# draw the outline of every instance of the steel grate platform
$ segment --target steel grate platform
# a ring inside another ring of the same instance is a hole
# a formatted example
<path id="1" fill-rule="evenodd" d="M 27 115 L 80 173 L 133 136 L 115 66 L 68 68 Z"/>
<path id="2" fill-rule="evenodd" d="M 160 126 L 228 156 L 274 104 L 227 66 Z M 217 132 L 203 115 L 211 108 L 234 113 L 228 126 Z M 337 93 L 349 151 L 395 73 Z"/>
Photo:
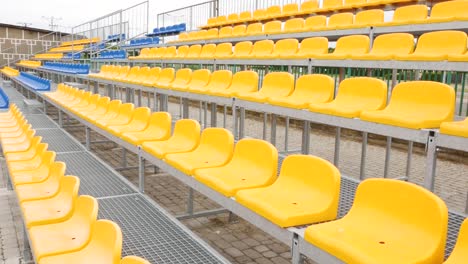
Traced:
<path id="1" fill-rule="evenodd" d="M 77 175 L 80 179 L 80 194 L 90 195 L 97 198 L 135 193 L 135 191 L 113 171 L 104 165 L 92 155 L 84 151 L 82 152 L 58 153 L 57 156 L 57 160 L 62 161 L 66 163 L 66 174 Z"/>
<path id="2" fill-rule="evenodd" d="M 37 130 L 38 129 L 58 128 L 58 126 L 56 124 L 56 123 L 46 116 L 42 114 L 38 115 L 34 114 L 25 114 L 25 117 L 30 124 L 31 124 L 33 128 Z"/>
<path id="3" fill-rule="evenodd" d="M 205 264 L 210 263 L 223 263 L 215 254 L 204 247 L 197 239 L 193 237 L 171 219 L 161 209 L 149 202 L 140 194 L 126 196 L 114 197 L 99 200 L 99 218 L 109 219 L 116 222 L 121 227 L 123 234 L 123 256 L 130 255 L 137 255 L 145 258 L 152 263 L 201 263 Z"/>
<path id="4" fill-rule="evenodd" d="M 43 136 L 43 141 L 49 143 L 49 149 L 54 151 L 58 153 L 63 152 L 71 152 L 84 151 L 84 148 L 61 129 L 57 128 L 58 129 L 53 129 L 37 130 L 36 133 L 37 136 Z"/>

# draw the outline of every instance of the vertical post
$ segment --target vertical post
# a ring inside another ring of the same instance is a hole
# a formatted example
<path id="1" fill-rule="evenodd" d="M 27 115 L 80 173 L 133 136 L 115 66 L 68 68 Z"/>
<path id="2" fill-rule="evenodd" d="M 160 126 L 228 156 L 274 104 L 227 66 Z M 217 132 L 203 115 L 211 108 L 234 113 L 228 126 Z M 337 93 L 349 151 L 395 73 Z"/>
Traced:
<path id="1" fill-rule="evenodd" d="M 59 126 L 62 127 L 63 127 L 63 113 L 59 108 L 58 111 Z"/>
<path id="2" fill-rule="evenodd" d="M 292 241 L 291 249 L 292 261 L 293 264 L 301 264 L 303 263 L 299 248 L 299 238 L 298 234 L 294 233 Z"/>
<path id="3" fill-rule="evenodd" d="M 301 153 L 304 154 L 309 154 L 310 142 L 310 122 L 308 121 L 304 121 L 303 125 L 302 138 L 302 149 Z"/>
<path id="4" fill-rule="evenodd" d="M 265 140 L 266 140 L 266 136 L 267 124 L 267 120 L 268 118 L 267 113 L 263 113 L 263 132 L 262 139 Z"/>
<path id="5" fill-rule="evenodd" d="M 210 108 L 211 106 L 211 127 L 216 127 L 217 125 L 217 107 L 216 103 L 211 103 Z"/>
<path id="6" fill-rule="evenodd" d="M 246 111 L 244 107 L 240 108 L 240 115 L 239 120 L 240 118 L 239 125 L 239 139 L 241 139 L 245 137 L 245 115 Z"/>
<path id="7" fill-rule="evenodd" d="M 194 207 L 193 205 L 194 195 L 194 191 L 191 187 L 189 190 L 188 196 L 187 207 L 187 213 L 189 216 L 193 215 L 193 211 Z"/>
<path id="8" fill-rule="evenodd" d="M 145 161 L 143 157 L 141 155 L 141 150 L 139 146 L 138 148 L 138 160 L 139 178 L 139 191 L 142 193 L 144 193 L 145 187 Z"/>
<path id="9" fill-rule="evenodd" d="M 334 164 L 337 168 L 339 164 L 340 153 L 340 149 L 341 135 L 341 127 L 336 127 L 335 143 L 334 156 Z"/>
<path id="10" fill-rule="evenodd" d="M 284 151 L 287 152 L 289 151 L 288 144 L 289 144 L 288 139 L 289 141 L 289 128 L 290 118 L 288 115 L 285 119 L 285 132 Z"/>
<path id="11" fill-rule="evenodd" d="M 33 260 L 32 259 L 31 252 L 27 230 L 24 224 L 23 226 L 23 239 L 24 247 L 23 254 L 24 260 L 27 264 L 28 263 Z"/>
<path id="12" fill-rule="evenodd" d="M 408 145 L 407 163 L 406 166 L 406 177 L 409 178 L 411 170 L 412 157 L 413 149 L 413 142 L 409 140 Z"/>
<path id="13" fill-rule="evenodd" d="M 271 137 L 271 142 L 275 147 L 276 145 L 276 132 L 277 120 L 277 116 L 276 114 L 272 114 L 271 117 L 271 132 L 270 139 Z"/>
<path id="14" fill-rule="evenodd" d="M 384 169 L 384 178 L 388 178 L 389 168 L 390 165 L 391 151 L 392 137 L 387 137 L 386 148 L 385 162 Z"/>
<path id="15" fill-rule="evenodd" d="M 90 150 L 90 140 L 91 142 L 90 138 L 91 134 L 90 136 L 90 128 L 87 126 L 85 126 L 85 146 L 88 151 Z"/>
<path id="16" fill-rule="evenodd" d="M 362 135 L 362 139 L 361 154 L 360 173 L 360 180 L 364 180 L 365 178 L 365 170 L 366 160 L 367 150 L 368 138 L 368 134 L 367 132 L 363 132 Z"/>
<path id="17" fill-rule="evenodd" d="M 429 190 L 432 191 L 434 190 L 435 174 L 436 165 L 437 157 L 437 148 L 436 141 L 437 139 L 436 134 L 434 131 L 430 131 L 429 134 L 428 140 L 426 146 L 426 164 L 424 183 L 424 187 Z"/>
<path id="18" fill-rule="evenodd" d="M 122 160 L 121 162 L 122 168 L 126 168 L 127 166 L 127 152 L 125 148 L 122 148 Z"/>

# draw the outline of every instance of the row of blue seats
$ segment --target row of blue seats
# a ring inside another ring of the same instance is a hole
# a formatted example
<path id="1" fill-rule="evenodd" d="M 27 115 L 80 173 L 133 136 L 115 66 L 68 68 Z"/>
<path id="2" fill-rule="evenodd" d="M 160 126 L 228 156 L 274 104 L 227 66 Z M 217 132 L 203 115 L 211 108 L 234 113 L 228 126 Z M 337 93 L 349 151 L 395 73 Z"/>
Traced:
<path id="1" fill-rule="evenodd" d="M 155 36 L 171 34 L 178 34 L 178 33 L 186 31 L 186 23 L 180 23 L 182 24 L 178 24 L 170 26 L 157 28 L 154 28 L 152 33 L 147 34 L 147 36 Z"/>
<path id="2" fill-rule="evenodd" d="M 16 77 L 16 79 L 31 88 L 38 91 L 50 91 L 51 83 L 51 81 L 28 73 L 22 72 L 20 72 L 20 75 Z"/>
<path id="3" fill-rule="evenodd" d="M 89 72 L 89 65 L 87 64 L 77 64 L 69 63 L 49 62 L 45 62 L 43 66 L 40 68 L 61 72 L 73 74 L 88 74 Z"/>
<path id="4" fill-rule="evenodd" d="M 116 41 L 120 41 L 126 39 L 126 34 L 124 33 L 120 34 L 109 35 L 107 38 L 107 39 L 109 42 Z"/>
<path id="5" fill-rule="evenodd" d="M 141 38 L 130 40 L 130 44 L 125 46 L 139 46 L 146 45 L 159 44 L 160 41 L 159 37 L 149 37 L 145 38 Z"/>
<path id="6" fill-rule="evenodd" d="M 125 50 L 103 50 L 105 51 L 101 51 L 99 57 L 98 55 L 97 59 L 124 59 L 128 56 L 127 55 Z"/>
<path id="7" fill-rule="evenodd" d="M 8 97 L 2 88 L 0 86 L 0 109 L 8 109 L 9 107 L 9 99 Z"/>
<path id="8" fill-rule="evenodd" d="M 80 59 L 81 55 L 80 53 L 66 53 L 65 55 L 64 53 L 63 59 Z"/>
<path id="9" fill-rule="evenodd" d="M 106 48 L 106 47 L 105 43 L 101 43 L 99 44 L 91 44 L 90 47 L 92 50 L 101 50 Z"/>

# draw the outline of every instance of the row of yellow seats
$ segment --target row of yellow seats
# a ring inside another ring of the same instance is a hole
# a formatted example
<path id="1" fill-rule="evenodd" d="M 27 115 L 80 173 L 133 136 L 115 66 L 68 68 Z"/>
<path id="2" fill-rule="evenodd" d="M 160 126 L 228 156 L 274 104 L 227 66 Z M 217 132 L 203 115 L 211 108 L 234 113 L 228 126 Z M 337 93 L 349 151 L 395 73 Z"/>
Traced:
<path id="1" fill-rule="evenodd" d="M 30 67 L 35 67 L 33 68 L 39 67 L 41 66 L 41 62 L 39 61 L 23 60 L 21 60 L 18 64 L 18 65 Z"/>
<path id="2" fill-rule="evenodd" d="M 277 34 L 303 32 L 325 30 L 346 29 L 373 26 L 386 26 L 405 25 L 428 23 L 436 23 L 468 20 L 468 1 L 458 0 L 454 1 L 446 2 L 436 4 L 432 10 L 429 18 L 427 5 L 413 5 L 396 8 L 392 20 L 387 22 L 384 21 L 384 11 L 379 9 L 367 10 L 358 12 L 355 16 L 350 12 L 345 12 L 331 15 L 327 22 L 327 17 L 322 15 L 317 15 L 306 18 L 294 18 L 287 20 L 284 24 L 280 21 L 275 20 L 264 23 L 252 23 L 248 25 L 226 26 L 219 29 L 215 28 L 204 30 L 180 33 L 178 41 L 189 41 L 222 38 L 250 36 L 268 34 Z"/>
<path id="3" fill-rule="evenodd" d="M 14 77 L 19 75 L 20 72 L 17 70 L 13 68 L 6 66 L 2 69 L 1 68 L 1 72 L 6 75 L 10 77 Z"/>
<path id="4" fill-rule="evenodd" d="M 456 127 L 462 132 L 451 132 L 454 128 L 441 130 L 443 133 L 454 134 L 461 136 L 468 135 L 468 118 L 465 126 L 459 123 L 452 123 L 454 114 L 455 94 L 453 88 L 443 83 L 424 81 L 417 81 L 400 83 L 393 89 L 390 103 L 386 107 L 387 97 L 387 88 L 386 83 L 378 79 L 365 77 L 347 78 L 340 83 L 337 95 L 334 100 L 334 82 L 332 78 L 326 75 L 316 74 L 303 75 L 295 81 L 292 74 L 284 72 L 275 72 L 265 75 L 261 88 L 259 89 L 259 78 L 257 73 L 253 71 L 241 71 L 234 74 L 227 70 L 219 70 L 212 73 L 207 69 L 202 69 L 194 71 L 188 68 L 180 69 L 176 72 L 173 68 L 128 67 L 110 66 L 104 65 L 99 78 L 125 83 L 149 86 L 164 89 L 169 89 L 216 96 L 239 98 L 245 100 L 299 109 L 307 109 L 314 112 L 351 118 L 360 118 L 367 121 L 415 129 L 430 128 L 439 128 L 443 122 L 448 122 L 443 126 Z"/>
<path id="5" fill-rule="evenodd" d="M 70 46 L 60 47 L 52 48 L 47 52 L 52 52 L 54 53 L 59 52 L 63 53 L 70 52 L 82 51 L 85 47 L 84 45 L 73 45 L 75 46 Z"/>
<path id="6" fill-rule="evenodd" d="M 37 59 L 62 59 L 63 57 L 63 53 L 42 53 L 38 54 L 35 54 L 34 58 L 35 57 Z"/>
<path id="7" fill-rule="evenodd" d="M 69 41 L 62 42 L 60 46 L 62 47 L 66 46 L 79 45 L 83 45 L 100 42 L 101 41 L 99 37 L 94 37 L 96 38 L 91 38 L 81 39 L 77 40 Z"/>
<path id="8" fill-rule="evenodd" d="M 95 198 L 85 195 L 78 196 L 80 180 L 75 176 L 65 176 L 66 165 L 62 162 L 55 161 L 56 153 L 48 150 L 48 144 L 41 142 L 41 137 L 35 136 L 35 132 L 17 107 L 13 103 L 8 112 L 0 113 L 0 140 L 11 180 L 18 198 L 36 262 L 40 264 L 87 264 L 91 263 L 114 264 L 129 264 L 133 263 L 150 264 L 145 260 L 131 255 L 121 260 L 122 236 L 120 227 L 112 221 L 106 220 L 97 220 L 98 210 L 98 203 Z"/>
<path id="9" fill-rule="evenodd" d="M 223 195 L 231 198 L 282 228 L 309 225 L 305 231 L 305 240 L 348 263 L 443 263 L 448 221 L 448 209 L 440 198 L 421 187 L 402 181 L 387 179 L 369 179 L 362 182 L 357 189 L 353 207 L 345 217 L 336 221 L 340 194 L 340 173 L 337 168 L 327 161 L 317 157 L 308 155 L 290 155 L 283 161 L 279 175 L 277 177 L 278 153 L 275 147 L 266 141 L 255 139 L 241 139 L 235 145 L 233 135 L 225 128 L 207 128 L 201 132 L 199 122 L 185 118 L 176 122 L 173 133 L 159 139 L 147 138 L 152 116 L 149 108 L 141 107 L 133 110 L 128 104 L 122 104 L 119 110 L 112 108 L 112 102 L 108 102 L 106 114 L 94 116 L 92 110 L 100 106 L 99 102 L 94 103 L 77 89 L 62 86 L 57 92 L 48 95 L 67 109 L 86 117 L 105 130 L 125 140 L 130 137 L 141 140 L 127 140 L 131 143 L 139 145 L 145 151 L 164 161 L 175 168 Z M 464 221 L 455 250 L 445 263 L 463 263 L 468 261 L 465 253 L 468 248 L 468 220 Z M 81 103 L 89 106 L 81 108 L 75 106 Z M 164 126 L 170 132 L 170 125 Z M 63 98 L 69 99 L 62 103 Z"/>
<path id="10" fill-rule="evenodd" d="M 399 33 L 383 34 L 376 37 L 371 48 L 369 36 L 363 35 L 352 35 L 338 38 L 334 52 L 328 53 L 329 45 L 328 38 L 321 37 L 306 38 L 300 42 L 296 39 L 287 39 L 279 40 L 275 43 L 271 40 L 262 40 L 254 43 L 247 41 L 236 43 L 233 49 L 231 43 L 197 45 L 175 47 L 175 46 L 155 48 L 143 48 L 139 56 L 128 57 L 132 60 L 159 59 L 279 59 L 304 59 L 308 58 L 317 59 L 326 59 L 383 60 L 418 61 L 468 61 L 467 42 L 467 34 L 462 31 L 436 31 L 423 34 L 419 37 L 415 49 L 415 39 L 413 35 L 408 33 Z"/>

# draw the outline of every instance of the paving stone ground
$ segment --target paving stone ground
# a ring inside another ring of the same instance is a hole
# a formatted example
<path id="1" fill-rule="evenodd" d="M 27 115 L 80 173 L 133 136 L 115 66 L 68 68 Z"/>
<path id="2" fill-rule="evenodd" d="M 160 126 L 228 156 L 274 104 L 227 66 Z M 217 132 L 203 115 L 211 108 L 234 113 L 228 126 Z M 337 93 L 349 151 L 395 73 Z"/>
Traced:
<path id="1" fill-rule="evenodd" d="M 229 215 L 225 213 L 219 215 L 186 220 L 182 222 L 227 258 L 234 263 L 291 263 L 289 245 L 283 244 L 249 223 L 239 218 L 234 221 L 229 221 Z M 462 212 L 466 210 L 466 204 L 468 185 L 468 159 L 466 154 L 450 152 L 441 149 L 438 160 L 435 192 L 447 203 L 451 210 Z M 146 171 L 146 181 L 145 192 L 162 206 L 175 215 L 184 213 L 188 191 L 186 186 L 164 172 L 158 172 L 149 167 Z M 341 146 L 339 169 L 343 174 L 355 178 L 359 178 L 361 143 L 359 136 L 351 132 L 343 131 Z M 333 162 L 334 134 L 332 129 L 327 127 L 314 125 L 311 134 L 311 153 Z M 369 141 L 366 171 L 366 177 L 383 177 L 385 150 L 385 141 L 378 137 L 371 137 Z M 403 176 L 406 171 L 407 148 L 404 142 L 395 142 L 392 147 L 391 160 L 388 176 L 392 178 Z M 92 151 L 114 168 L 121 167 L 122 149 L 112 143 L 97 143 L 92 145 Z M 409 181 L 419 184 L 422 183 L 424 172 L 424 149 L 420 146 L 415 145 L 413 152 Z M 263 134 L 261 116 L 249 116 L 246 126 L 246 136 L 262 138 Z M 299 150 L 301 146 L 301 130 L 293 124 L 289 130 L 288 150 Z M 216 209 L 217 205 L 206 197 L 196 193 L 195 198 L 195 210 Z M 280 120 L 278 128 L 277 147 L 280 151 L 285 149 L 285 128 Z M 80 141 L 84 142 L 84 127 L 72 126 L 65 129 Z M 138 170 L 131 169 L 120 172 L 132 182 L 136 184 L 138 180 Z M 136 155 L 127 153 L 128 165 L 133 166 L 137 165 Z M 179 112 L 179 107 L 175 104 L 170 104 L 170 111 L 176 118 Z M 198 110 L 191 106 L 190 118 L 199 119 Z M 0 192 L 0 208 L 7 208 L 7 204 L 2 203 L 4 199 Z M 93 140 L 100 140 L 105 139 L 92 131 Z M 232 128 L 232 121 L 228 115 L 226 122 L 227 128 Z M 57 119 L 56 111 L 50 109 L 49 114 L 52 118 Z M 223 115 L 218 113 L 218 124 L 223 125 Z M 270 139 L 269 130 L 265 138 Z M 14 217 L 15 213 L 10 213 L 10 218 Z M 4 222 L 0 217 L 0 225 Z M 20 259 L 18 254 L 16 260 Z"/>

